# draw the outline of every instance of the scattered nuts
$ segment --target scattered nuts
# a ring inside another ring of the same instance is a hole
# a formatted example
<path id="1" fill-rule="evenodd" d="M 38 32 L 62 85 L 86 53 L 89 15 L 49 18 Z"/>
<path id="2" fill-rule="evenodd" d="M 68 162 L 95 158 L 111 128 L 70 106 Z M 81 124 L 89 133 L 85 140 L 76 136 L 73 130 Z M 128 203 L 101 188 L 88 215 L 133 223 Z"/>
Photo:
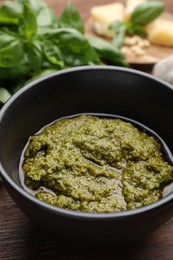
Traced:
<path id="1" fill-rule="evenodd" d="M 132 53 L 138 56 L 140 56 L 144 55 L 146 51 L 144 50 L 150 46 L 150 44 L 149 40 L 145 39 L 142 38 L 136 35 L 133 36 L 126 36 L 124 41 L 124 45 L 122 49 L 122 51 L 124 54 L 128 53 L 129 50 L 126 50 L 126 48 L 130 49 L 130 51 L 134 52 Z"/>
<path id="2" fill-rule="evenodd" d="M 132 52 L 136 55 L 139 56 L 141 56 L 145 54 L 145 50 L 140 47 L 141 46 L 135 45 L 131 47 Z"/>

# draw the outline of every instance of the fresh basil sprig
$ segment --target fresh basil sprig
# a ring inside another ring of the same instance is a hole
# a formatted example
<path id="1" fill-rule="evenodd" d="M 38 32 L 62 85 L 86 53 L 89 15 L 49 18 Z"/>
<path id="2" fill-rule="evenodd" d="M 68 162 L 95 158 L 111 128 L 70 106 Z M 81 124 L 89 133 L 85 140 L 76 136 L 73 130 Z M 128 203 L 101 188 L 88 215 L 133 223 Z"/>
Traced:
<path id="1" fill-rule="evenodd" d="M 112 44 L 94 37 L 88 38 L 84 33 L 84 22 L 79 12 L 72 3 L 67 4 L 60 17 L 56 16 L 52 9 L 49 8 L 43 0 L 17 0 L 13 1 L 5 1 L 0 10 L 0 97 L 0 104 L 4 103 L 10 95 L 22 87 L 25 83 L 43 75 L 59 70 L 70 67 L 96 64 L 100 65 L 106 62 L 122 66 L 128 66 L 126 59 L 123 55 L 117 48 L 113 48 Z"/>
<path id="2" fill-rule="evenodd" d="M 79 12 L 77 12 L 77 11 L 73 4 L 69 2 L 64 10 L 61 15 L 59 19 L 59 23 L 60 27 L 62 27 L 73 28 L 77 30 L 83 34 L 84 34 L 85 30 L 84 26 L 84 22 Z"/>
<path id="3" fill-rule="evenodd" d="M 134 10 L 131 16 L 130 22 L 126 23 L 122 21 L 116 21 L 109 26 L 110 31 L 111 30 L 115 30 L 115 36 L 113 39 L 112 43 L 115 47 L 120 48 L 122 47 L 124 40 L 124 39 L 127 34 L 132 35 L 138 35 L 142 37 L 146 37 L 146 35 L 147 35 L 145 31 L 144 26 L 148 24 L 158 17 L 165 9 L 164 5 L 162 2 L 158 1 L 149 1 L 138 5 Z"/>

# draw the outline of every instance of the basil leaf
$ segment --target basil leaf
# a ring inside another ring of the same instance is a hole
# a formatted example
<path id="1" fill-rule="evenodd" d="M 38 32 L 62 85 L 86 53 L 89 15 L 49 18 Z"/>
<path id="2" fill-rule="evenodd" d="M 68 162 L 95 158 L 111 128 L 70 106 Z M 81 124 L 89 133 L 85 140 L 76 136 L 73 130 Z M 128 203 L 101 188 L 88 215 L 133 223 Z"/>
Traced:
<path id="1" fill-rule="evenodd" d="M 18 24 L 19 16 L 19 15 L 22 11 L 21 6 L 17 3 L 13 3 L 8 1 L 8 2 L 6 1 L 2 6 L 0 10 L 0 24 L 16 24 L 14 25 Z"/>
<path id="2" fill-rule="evenodd" d="M 99 55 L 100 58 L 110 62 L 113 64 L 122 66 L 127 67 L 128 65 L 126 59 L 122 53 L 111 44 L 106 41 L 103 40 L 97 37 L 93 37 L 87 36 L 87 39 L 90 44 L 96 51 Z"/>
<path id="3" fill-rule="evenodd" d="M 20 39 L 18 39 L 8 34 L 1 31 L 0 34 L 0 67 L 5 68 L 11 68 L 19 64 L 20 63 L 24 53 L 23 52 L 23 45 Z"/>
<path id="4" fill-rule="evenodd" d="M 3 48 L 7 47 L 7 45 L 17 39 L 16 35 L 11 34 L 11 32 L 7 30 L 7 31 L 0 30 L 0 50 Z"/>
<path id="5" fill-rule="evenodd" d="M 37 32 L 37 22 L 35 13 L 32 10 L 29 4 L 25 3 L 24 6 L 23 10 L 23 14 L 20 17 L 19 31 L 22 36 L 26 39 L 32 39 L 35 35 Z"/>
<path id="6" fill-rule="evenodd" d="M 48 62 L 52 63 L 51 64 L 56 66 L 62 69 L 63 67 L 64 69 L 64 63 L 60 49 L 54 44 L 53 43 L 49 41 L 45 41 L 43 45 L 44 54 Z"/>
<path id="7" fill-rule="evenodd" d="M 131 17 L 131 21 L 130 22 L 135 25 L 145 25 L 149 23 L 159 16 L 164 10 L 164 5 L 162 2 L 156 1 L 149 1 L 144 3 L 143 3 L 137 6 L 133 12 Z"/>
<path id="8" fill-rule="evenodd" d="M 0 87 L 0 103 L 4 104 L 11 96 L 11 95 L 8 91 L 8 90 L 2 87 Z"/>
<path id="9" fill-rule="evenodd" d="M 24 76 L 28 75 L 30 72 L 29 67 L 28 69 L 28 64 L 18 63 L 19 64 L 11 68 L 0 68 L 0 79 L 4 79 L 8 80 L 13 79 L 20 79 Z"/>
<path id="10" fill-rule="evenodd" d="M 28 42 L 26 47 L 27 55 L 31 69 L 32 69 L 37 72 L 40 71 L 42 64 L 42 52 L 43 54 L 42 47 L 42 42 L 41 42 L 37 40 L 29 42 Z"/>
<path id="11" fill-rule="evenodd" d="M 55 14 L 52 10 L 47 7 L 45 8 L 40 9 L 37 15 L 37 22 L 38 26 L 49 27 L 56 27 L 58 26 L 58 22 Z"/>
<path id="12" fill-rule="evenodd" d="M 116 48 L 120 49 L 122 47 L 126 33 L 126 26 L 124 22 L 120 21 L 116 21 L 109 26 L 110 29 L 114 29 L 115 31 L 115 35 L 112 42 L 112 45 Z"/>
<path id="13" fill-rule="evenodd" d="M 82 33 L 84 33 L 84 24 L 83 20 L 80 15 L 80 14 L 77 10 L 72 3 L 68 3 L 61 15 L 59 19 L 60 28 L 61 27 L 68 27 L 73 28 L 77 30 Z"/>
<path id="14" fill-rule="evenodd" d="M 93 65 L 100 65 L 102 64 L 98 56 L 95 51 L 95 60 L 92 56 L 92 59 L 90 59 L 90 54 L 88 55 L 86 54 L 82 55 L 79 53 L 72 52 L 71 50 L 64 48 L 65 49 L 61 49 L 61 53 L 62 53 L 65 66 L 65 68 L 76 67 L 76 66 Z M 86 50 L 87 52 L 87 47 Z M 90 48 L 89 50 L 91 50 Z"/>
<path id="15" fill-rule="evenodd" d="M 45 34 L 42 35 L 43 38 L 47 38 L 60 48 L 61 52 L 63 53 L 63 57 L 65 61 L 65 64 L 67 61 L 67 66 L 79 66 L 93 64 L 101 64 L 100 60 L 97 54 L 93 48 L 92 48 L 83 34 L 76 30 L 71 28 L 57 28 L 59 29 L 50 30 Z"/>

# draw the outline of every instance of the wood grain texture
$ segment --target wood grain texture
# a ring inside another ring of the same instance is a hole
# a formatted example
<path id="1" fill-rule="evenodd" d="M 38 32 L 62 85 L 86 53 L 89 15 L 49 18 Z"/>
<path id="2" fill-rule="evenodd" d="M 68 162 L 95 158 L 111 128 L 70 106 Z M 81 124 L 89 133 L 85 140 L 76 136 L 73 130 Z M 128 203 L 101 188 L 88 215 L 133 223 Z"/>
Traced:
<path id="1" fill-rule="evenodd" d="M 30 221 L 18 208 L 8 194 L 5 188 L 0 183 L 0 260 L 22 260 L 43 259 L 81 260 L 97 260 L 95 259 L 104 260 L 114 259 L 121 260 L 125 259 L 132 260 L 173 260 L 173 218 L 166 223 L 153 233 L 149 237 L 143 241 L 139 241 L 139 243 L 119 246 L 101 247 L 92 245 L 85 247 L 73 241 L 67 241 L 61 238 L 55 238 L 33 225 Z M 84 19 L 89 18 L 89 11 L 92 5 L 107 3 L 107 0 L 76 0 L 74 2 L 81 12 Z M 61 12 L 68 0 L 47 0 L 48 4 L 54 9 L 57 14 Z M 169 12 L 173 12 L 173 5 L 172 0 L 165 0 L 166 7 Z"/>

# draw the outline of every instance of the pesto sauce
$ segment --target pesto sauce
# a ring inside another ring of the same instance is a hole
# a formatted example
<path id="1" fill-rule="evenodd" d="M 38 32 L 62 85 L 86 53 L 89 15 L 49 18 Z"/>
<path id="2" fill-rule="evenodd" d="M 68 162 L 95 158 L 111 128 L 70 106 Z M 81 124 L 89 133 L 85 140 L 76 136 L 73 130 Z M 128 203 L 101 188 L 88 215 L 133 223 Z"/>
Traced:
<path id="1" fill-rule="evenodd" d="M 35 191 L 35 196 L 41 200 L 56 206 L 68 209 L 86 212 L 91 212 L 95 213 L 118 212 L 141 207 L 157 201 L 163 196 L 163 188 L 173 180 L 173 167 L 166 162 L 161 152 L 160 144 L 155 137 L 148 135 L 146 132 L 140 131 L 130 123 L 116 118 L 101 118 L 96 116 L 86 115 L 81 115 L 76 117 L 61 119 L 46 127 L 37 134 L 31 137 L 24 153 L 24 159 L 22 169 L 25 185 L 30 189 Z"/>

